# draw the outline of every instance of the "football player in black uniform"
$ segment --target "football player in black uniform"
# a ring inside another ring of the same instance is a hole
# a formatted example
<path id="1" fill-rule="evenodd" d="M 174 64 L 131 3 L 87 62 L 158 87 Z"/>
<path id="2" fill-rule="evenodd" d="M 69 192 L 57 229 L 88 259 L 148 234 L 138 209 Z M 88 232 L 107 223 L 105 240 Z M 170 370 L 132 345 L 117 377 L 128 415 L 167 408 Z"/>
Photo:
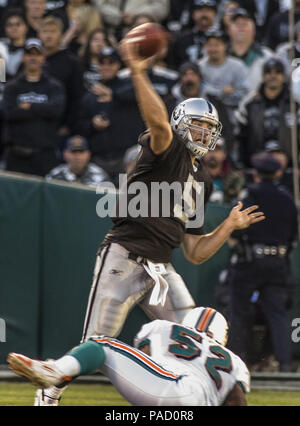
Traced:
<path id="1" fill-rule="evenodd" d="M 222 127 L 216 110 L 212 104 L 203 99 L 191 99 L 182 103 L 174 110 L 170 125 L 166 106 L 153 88 L 146 72 L 151 60 L 138 57 L 135 45 L 124 40 L 121 45 L 122 57 L 130 69 L 140 109 L 148 129 L 139 139 L 142 148 L 135 165 L 128 177 L 126 197 L 120 197 L 118 213 L 113 219 L 114 225 L 106 237 L 98 253 L 93 282 L 84 326 L 83 341 L 94 335 L 118 336 L 130 310 L 137 304 L 143 309 L 150 319 L 163 319 L 179 323 L 189 311 L 195 307 L 194 301 L 181 277 L 175 270 L 170 262 L 173 249 L 181 245 L 187 259 L 194 264 L 201 264 L 214 255 L 227 240 L 234 230 L 244 229 L 265 219 L 262 212 L 257 212 L 258 206 L 252 206 L 242 211 L 243 203 L 238 204 L 223 223 L 210 234 L 204 235 L 201 221 L 193 220 L 199 210 L 204 209 L 204 205 L 200 205 L 196 198 L 202 191 L 204 201 L 208 200 L 211 189 L 211 181 L 203 169 L 200 158 L 210 150 L 214 149 Z M 163 202 L 166 194 L 157 198 L 153 197 L 153 184 L 175 184 L 181 188 L 180 198 L 187 208 L 183 209 L 178 201 L 178 197 L 170 197 L 169 214 L 165 214 Z M 146 195 L 141 201 L 147 201 L 150 213 L 137 215 L 129 212 L 133 196 L 128 188 L 143 188 Z M 62 391 L 55 388 L 37 391 L 36 405 L 55 405 Z M 121 215 L 121 200 L 127 199 L 128 215 Z M 205 190 L 201 191 L 201 183 L 204 183 Z"/>

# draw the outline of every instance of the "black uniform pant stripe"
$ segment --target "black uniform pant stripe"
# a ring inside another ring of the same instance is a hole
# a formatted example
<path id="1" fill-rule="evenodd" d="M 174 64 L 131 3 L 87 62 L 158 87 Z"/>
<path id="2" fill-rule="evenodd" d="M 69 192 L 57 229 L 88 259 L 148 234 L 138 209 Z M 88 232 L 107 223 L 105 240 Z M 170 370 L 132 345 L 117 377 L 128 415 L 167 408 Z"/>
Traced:
<path id="1" fill-rule="evenodd" d="M 86 338 L 87 334 L 87 331 L 89 327 L 90 321 L 97 292 L 98 286 L 101 276 L 105 262 L 107 256 L 109 251 L 109 246 L 107 246 L 103 255 L 101 265 L 100 265 L 98 274 L 94 288 L 91 296 L 89 305 L 87 309 L 85 324 L 84 330 L 83 331 L 82 342 L 84 342 Z"/>

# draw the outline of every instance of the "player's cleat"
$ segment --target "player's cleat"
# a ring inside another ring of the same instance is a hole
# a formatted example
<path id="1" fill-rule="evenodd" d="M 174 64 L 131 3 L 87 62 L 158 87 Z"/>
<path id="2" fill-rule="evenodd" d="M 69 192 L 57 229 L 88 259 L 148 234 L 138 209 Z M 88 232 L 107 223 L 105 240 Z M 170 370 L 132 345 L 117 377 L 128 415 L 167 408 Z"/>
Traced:
<path id="1" fill-rule="evenodd" d="M 57 398 L 51 396 L 47 394 L 47 390 L 43 389 L 38 389 L 35 395 L 34 406 L 58 406 L 60 401 L 61 397 L 57 397 Z"/>
<path id="2" fill-rule="evenodd" d="M 24 377 L 40 388 L 48 388 L 54 385 L 57 385 L 65 381 L 70 381 L 73 379 L 71 377 L 67 377 L 60 372 L 56 366 L 54 361 L 42 361 L 34 360 L 23 355 L 14 353 L 10 353 L 7 360 L 9 364 L 11 370 L 15 372 L 18 375 Z"/>

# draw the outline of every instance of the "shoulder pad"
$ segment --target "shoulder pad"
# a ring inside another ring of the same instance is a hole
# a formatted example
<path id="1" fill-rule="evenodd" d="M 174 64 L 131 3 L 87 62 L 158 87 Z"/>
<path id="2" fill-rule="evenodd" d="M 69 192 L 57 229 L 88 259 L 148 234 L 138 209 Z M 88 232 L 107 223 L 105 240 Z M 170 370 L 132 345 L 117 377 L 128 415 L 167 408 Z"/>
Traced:
<path id="1" fill-rule="evenodd" d="M 139 144 L 143 146 L 148 143 L 148 141 L 150 137 L 150 131 L 147 129 L 146 131 L 139 135 L 138 141 L 138 145 Z"/>

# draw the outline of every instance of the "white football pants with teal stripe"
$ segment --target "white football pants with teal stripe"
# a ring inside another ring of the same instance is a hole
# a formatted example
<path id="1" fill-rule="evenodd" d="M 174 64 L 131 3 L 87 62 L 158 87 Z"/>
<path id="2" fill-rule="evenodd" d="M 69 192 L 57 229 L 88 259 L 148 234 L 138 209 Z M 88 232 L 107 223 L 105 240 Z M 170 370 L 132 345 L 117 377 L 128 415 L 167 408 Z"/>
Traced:
<path id="1" fill-rule="evenodd" d="M 174 371 L 170 371 L 161 366 L 150 357 L 142 352 L 132 347 L 117 340 L 104 337 L 93 337 L 91 340 L 98 343 L 104 349 L 105 355 L 105 359 L 104 363 L 100 369 L 110 380 L 115 387 L 124 397 L 128 401 L 133 405 L 140 406 L 198 406 L 206 405 L 205 393 L 197 381 L 196 383 L 190 375 L 182 376 Z"/>

